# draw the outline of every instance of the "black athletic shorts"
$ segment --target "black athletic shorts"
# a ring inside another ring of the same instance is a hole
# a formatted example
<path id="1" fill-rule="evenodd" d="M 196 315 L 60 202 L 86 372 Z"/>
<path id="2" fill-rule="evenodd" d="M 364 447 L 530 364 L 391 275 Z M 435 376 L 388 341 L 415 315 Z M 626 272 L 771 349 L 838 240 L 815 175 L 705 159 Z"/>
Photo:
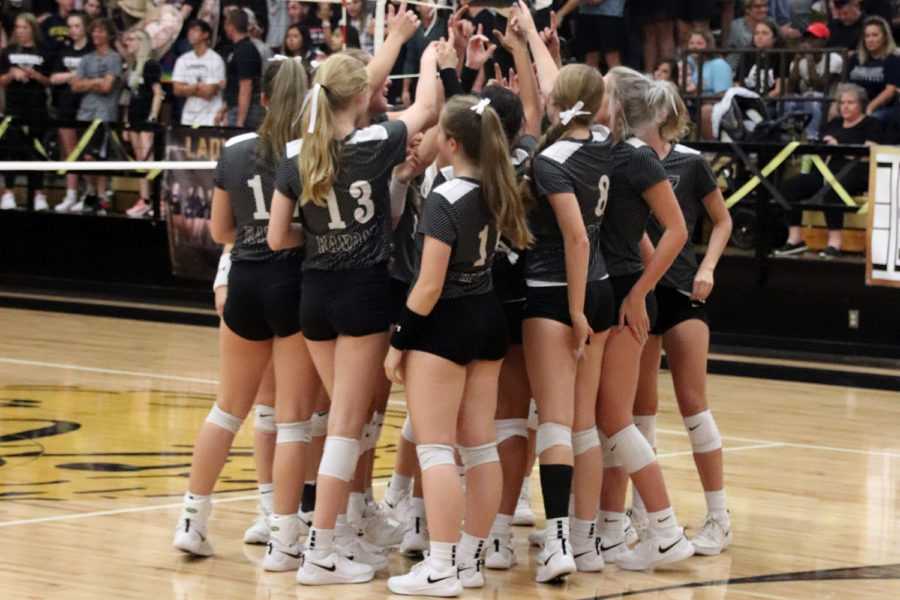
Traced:
<path id="1" fill-rule="evenodd" d="M 640 279 L 642 272 L 633 274 L 613 277 L 610 278 L 615 297 L 614 323 L 618 323 L 619 317 L 619 311 L 622 303 L 636 282 Z M 646 308 L 650 323 L 651 331 L 655 325 L 658 314 L 658 310 L 656 298 L 652 289 L 647 295 L 645 299 Z"/>
<path id="2" fill-rule="evenodd" d="M 697 319 L 709 325 L 709 320 L 705 302 L 691 299 L 686 295 L 672 287 L 658 285 L 655 292 L 658 308 L 658 315 L 655 326 L 650 330 L 653 335 L 661 335 L 682 322 L 692 319 Z"/>
<path id="3" fill-rule="evenodd" d="M 507 326 L 509 333 L 509 341 L 511 345 L 521 345 L 523 340 L 522 335 L 522 325 L 525 317 L 526 301 L 522 299 L 500 303 L 503 309 L 506 317 Z"/>
<path id="4" fill-rule="evenodd" d="M 509 344 L 509 334 L 503 309 L 497 297 L 493 292 L 451 299 L 440 299 L 424 322 L 408 349 L 434 354 L 461 365 L 465 365 L 474 360 L 490 361 L 503 359 L 506 355 Z"/>
<path id="5" fill-rule="evenodd" d="M 676 15 L 678 19 L 688 22 L 707 21 L 711 21 L 717 13 L 717 5 L 716 0 L 678 0 L 676 3 L 678 6 Z"/>
<path id="6" fill-rule="evenodd" d="M 305 338 L 314 341 L 325 341 L 334 339 L 339 335 L 358 337 L 387 331 L 390 325 L 391 284 L 386 265 L 379 265 L 365 270 L 336 271 L 308 270 L 304 272 L 300 308 L 300 320 Z"/>
<path id="7" fill-rule="evenodd" d="M 617 52 L 624 52 L 627 46 L 627 36 L 628 30 L 626 20 L 622 17 L 613 17 L 604 15 L 578 14 L 576 20 L 576 38 L 579 49 L 582 53 L 597 51 L 604 53 Z"/>
<path id="8" fill-rule="evenodd" d="M 572 323 L 569 311 L 568 296 L 568 286 L 529 287 L 525 310 L 525 318 L 544 318 L 556 321 L 571 327 Z M 584 311 L 589 324 L 594 332 L 598 333 L 608 329 L 614 324 L 614 297 L 609 278 L 603 280 L 588 282 L 586 291 Z"/>
<path id="9" fill-rule="evenodd" d="M 286 337 L 301 331 L 298 312 L 300 304 L 302 276 L 301 272 L 302 260 L 282 260 L 271 262 L 251 262 L 243 261 L 233 262 L 228 276 L 228 290 L 222 317 L 226 325 L 240 337 L 254 341 L 270 340 L 273 336 Z"/>
<path id="10" fill-rule="evenodd" d="M 396 324 L 405 306 L 411 287 L 409 283 L 391 277 L 390 282 L 390 302 L 389 311 L 391 324 Z"/>

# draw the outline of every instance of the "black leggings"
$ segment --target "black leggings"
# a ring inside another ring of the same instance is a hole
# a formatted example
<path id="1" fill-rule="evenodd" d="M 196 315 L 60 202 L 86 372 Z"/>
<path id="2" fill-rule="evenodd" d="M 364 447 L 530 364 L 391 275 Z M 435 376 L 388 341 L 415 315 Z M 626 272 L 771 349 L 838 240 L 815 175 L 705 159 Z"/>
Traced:
<path id="1" fill-rule="evenodd" d="M 808 199 L 815 195 L 824 186 L 824 179 L 819 172 L 805 174 L 798 174 L 786 180 L 783 184 L 781 192 L 786 200 L 793 205 Z M 831 187 L 823 196 L 825 217 L 828 230 L 843 230 L 844 202 Z M 865 192 L 868 186 L 868 170 L 854 168 L 841 181 L 842 185 L 850 195 L 857 195 Z M 788 226 L 800 226 L 802 222 L 802 213 L 800 209 L 795 208 L 785 213 L 785 219 Z"/>
<path id="2" fill-rule="evenodd" d="M 0 155 L 4 160 L 12 161 L 45 160 L 42 156 L 38 155 L 34 148 L 34 140 L 40 137 L 41 130 L 33 124 L 29 127 L 27 134 L 23 128 L 29 124 L 16 121 L 12 121 L 9 126 L 0 144 L 2 148 Z M 22 175 L 27 175 L 29 192 L 44 188 L 44 171 L 7 171 L 3 173 L 6 188 L 13 189 L 17 176 Z"/>

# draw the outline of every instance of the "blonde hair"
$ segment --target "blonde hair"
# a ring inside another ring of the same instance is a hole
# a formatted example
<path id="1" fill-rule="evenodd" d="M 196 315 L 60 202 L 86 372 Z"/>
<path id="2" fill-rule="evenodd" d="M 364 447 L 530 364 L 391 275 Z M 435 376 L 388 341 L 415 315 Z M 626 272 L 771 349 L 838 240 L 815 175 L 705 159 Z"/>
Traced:
<path id="1" fill-rule="evenodd" d="M 501 233 L 517 248 L 526 248 L 533 238 L 527 226 L 524 207 L 517 192 L 514 173 L 509 156 L 510 151 L 500 119 L 495 110 L 488 105 L 480 115 L 471 108 L 479 102 L 474 96 L 455 96 L 446 103 L 440 114 L 440 126 L 447 138 L 452 138 L 458 142 L 469 159 L 481 168 L 481 194 Z"/>
<path id="2" fill-rule="evenodd" d="M 653 106 L 648 104 L 652 80 L 632 69 L 619 66 L 610 70 L 608 74 L 609 111 L 613 134 L 617 140 L 624 140 L 638 135 L 649 126 L 657 122 L 665 105 L 655 93 Z"/>
<path id="3" fill-rule="evenodd" d="M 859 64 L 864 65 L 872 58 L 865 44 L 865 29 L 871 26 L 876 26 L 880 28 L 883 38 L 883 56 L 886 57 L 896 53 L 897 49 L 895 41 L 890 27 L 886 20 L 879 16 L 870 16 L 865 19 L 863 25 L 863 34 L 861 35 L 857 50 Z"/>
<path id="4" fill-rule="evenodd" d="M 14 18 L 20 19 L 28 25 L 32 33 L 32 42 L 35 46 L 40 46 L 43 42 L 43 37 L 40 24 L 35 15 L 29 12 L 21 12 Z M 16 40 L 15 43 L 10 43 L 9 46 L 16 46 L 19 44 Z"/>
<path id="5" fill-rule="evenodd" d="M 670 82 L 662 81 L 652 81 L 647 94 L 647 106 L 653 111 L 658 110 L 660 115 L 664 110 L 666 116 L 659 126 L 659 133 L 664 141 L 676 141 L 681 139 L 689 133 L 692 124 L 686 107 L 675 85 Z"/>
<path id="6" fill-rule="evenodd" d="M 526 167 L 526 176 L 519 188 L 527 207 L 533 207 L 536 199 L 534 186 L 533 161 L 542 151 L 557 141 L 570 128 L 576 126 L 586 127 L 591 124 L 602 105 L 605 89 L 605 82 L 599 71 L 585 64 L 569 64 L 559 70 L 550 97 L 562 110 L 571 110 L 578 101 L 585 103 L 581 110 L 589 114 L 575 115 L 565 126 L 561 121 L 551 125 L 543 136 L 532 154 Z"/>
<path id="7" fill-rule="evenodd" d="M 368 90 L 368 76 L 364 65 L 357 59 L 345 54 L 337 53 L 327 58 L 317 70 L 314 82 L 321 85 L 314 88 L 308 93 L 301 112 L 301 121 L 304 140 L 299 157 L 299 166 L 303 188 L 300 201 L 302 205 L 310 201 L 319 206 L 325 206 L 336 179 L 337 163 L 340 146 L 334 139 L 334 112 L 349 107 L 357 95 Z M 314 104 L 316 108 L 314 132 L 307 132 Z M 318 94 L 313 103 L 312 94 Z"/>
<path id="8" fill-rule="evenodd" d="M 126 53 L 125 60 L 129 73 L 127 80 L 127 87 L 133 91 L 139 86 L 146 62 L 151 58 L 152 46 L 150 38 L 146 31 L 137 27 L 130 30 L 125 34 L 137 37 L 139 41 L 139 48 L 137 54 L 133 56 L 129 53 Z"/>
<path id="9" fill-rule="evenodd" d="M 302 137 L 302 130 L 295 99 L 306 96 L 309 87 L 307 74 L 304 66 L 298 59 L 290 58 L 285 60 L 269 60 L 262 77 L 262 90 L 268 100 L 268 106 L 265 117 L 259 128 L 259 150 L 261 159 L 265 162 L 275 162 L 289 141 Z"/>

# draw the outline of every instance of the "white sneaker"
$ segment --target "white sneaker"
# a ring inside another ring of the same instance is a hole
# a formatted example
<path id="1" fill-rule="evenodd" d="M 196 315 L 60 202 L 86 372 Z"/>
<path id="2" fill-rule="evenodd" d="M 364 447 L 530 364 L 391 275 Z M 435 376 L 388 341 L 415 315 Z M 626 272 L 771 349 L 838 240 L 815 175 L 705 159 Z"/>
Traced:
<path id="1" fill-rule="evenodd" d="M 530 545 L 539 547 L 543 547 L 546 539 L 546 534 L 544 529 L 540 529 L 529 534 L 528 539 Z"/>
<path id="2" fill-rule="evenodd" d="M 370 565 L 376 571 L 386 568 L 388 564 L 388 557 L 382 553 L 382 548 L 366 542 L 363 538 L 354 535 L 344 538 L 335 540 L 335 548 L 347 558 L 355 562 Z"/>
<path id="3" fill-rule="evenodd" d="M 506 570 L 511 568 L 517 564 L 517 559 L 514 550 L 512 537 L 505 539 L 495 537 L 489 538 L 488 544 L 485 553 L 484 565 L 488 568 L 493 569 Z"/>
<path id="4" fill-rule="evenodd" d="M 602 571 L 605 565 L 600 548 L 600 538 L 595 536 L 590 536 L 589 538 L 581 539 L 573 535 L 570 540 L 572 554 L 578 571 L 583 572 L 593 572 Z"/>
<path id="5" fill-rule="evenodd" d="M 49 205 L 45 194 L 35 194 L 34 199 L 34 212 L 42 212 L 49 211 Z"/>
<path id="6" fill-rule="evenodd" d="M 302 544 L 297 541 L 286 545 L 278 541 L 273 535 L 268 543 L 268 547 L 262 563 L 264 571 L 276 572 L 295 571 L 302 565 L 304 553 Z"/>
<path id="7" fill-rule="evenodd" d="M 411 503 L 411 494 L 407 493 L 396 497 L 386 493 L 384 499 L 378 506 L 378 510 L 387 517 L 399 523 L 404 523 L 406 520 L 406 515 Z"/>
<path id="8" fill-rule="evenodd" d="M 420 554 L 429 548 L 429 538 L 427 524 L 423 516 L 412 516 L 410 519 L 410 524 L 408 528 L 404 533 L 399 549 L 401 553 L 408 556 Z"/>
<path id="9" fill-rule="evenodd" d="M 558 580 L 576 571 L 577 567 L 566 539 L 555 538 L 550 540 L 536 557 L 537 567 L 535 580 L 540 583 L 545 583 Z"/>
<path id="10" fill-rule="evenodd" d="M 262 505 L 258 505 L 258 515 L 254 523 L 245 532 L 243 539 L 244 544 L 265 544 L 269 542 L 270 535 L 269 518 L 269 514 Z"/>
<path id="11" fill-rule="evenodd" d="M 68 195 L 64 197 L 63 201 L 58 204 L 54 207 L 54 211 L 58 213 L 64 213 L 72 211 L 73 207 L 77 204 L 78 201 L 76 195 Z"/>
<path id="12" fill-rule="evenodd" d="M 482 588 L 485 584 L 483 569 L 484 563 L 483 559 L 474 559 L 470 562 L 460 561 L 457 564 L 457 573 L 463 588 Z"/>
<path id="13" fill-rule="evenodd" d="M 332 551 L 329 555 L 321 559 L 314 558 L 310 552 L 306 552 L 296 576 L 298 582 L 305 585 L 319 585 L 353 583 L 362 583 L 370 581 L 374 576 L 375 570 L 369 565 L 349 559 L 338 552 Z"/>
<path id="14" fill-rule="evenodd" d="M 703 523 L 697 536 L 691 541 L 694 547 L 696 555 L 716 555 L 720 553 L 731 544 L 733 538 L 730 524 L 730 520 L 726 517 L 724 522 L 716 518 L 708 514 Z"/>
<path id="15" fill-rule="evenodd" d="M 619 567 L 626 570 L 645 570 L 672 563 L 688 558 L 694 554 L 694 547 L 681 532 L 675 537 L 667 539 L 660 537 L 656 532 L 650 532 L 646 538 L 641 541 L 632 549 L 621 553 L 616 560 Z"/>
<path id="16" fill-rule="evenodd" d="M 360 525 L 365 540 L 377 546 L 384 548 L 395 547 L 402 542 L 404 535 L 404 528 L 397 522 L 391 519 L 380 509 L 376 508 L 372 513 L 364 516 Z"/>
<path id="17" fill-rule="evenodd" d="M 536 518 L 530 504 L 530 485 L 523 484 L 520 493 L 511 523 L 512 525 L 533 526 L 536 522 Z"/>
<path id="18" fill-rule="evenodd" d="M 599 547 L 603 560 L 607 563 L 612 563 L 617 561 L 619 555 L 629 550 L 625 537 L 624 532 L 619 536 L 599 535 L 600 543 Z"/>
<path id="19" fill-rule="evenodd" d="M 443 597 L 453 597 L 462 594 L 463 586 L 458 574 L 457 567 L 453 566 L 446 570 L 439 571 L 430 564 L 429 560 L 425 559 L 412 567 L 409 573 L 389 578 L 387 584 L 392 593 L 406 595 L 421 595 Z"/>
<path id="20" fill-rule="evenodd" d="M 0 199 L 0 210 L 12 210 L 17 208 L 17 206 L 14 194 L 11 192 L 5 192 Z"/>
<path id="21" fill-rule="evenodd" d="M 173 547 L 188 553 L 199 556 L 210 556 L 214 553 L 212 545 L 208 538 L 206 526 L 194 524 L 191 519 L 181 519 L 176 527 L 173 543 Z"/>

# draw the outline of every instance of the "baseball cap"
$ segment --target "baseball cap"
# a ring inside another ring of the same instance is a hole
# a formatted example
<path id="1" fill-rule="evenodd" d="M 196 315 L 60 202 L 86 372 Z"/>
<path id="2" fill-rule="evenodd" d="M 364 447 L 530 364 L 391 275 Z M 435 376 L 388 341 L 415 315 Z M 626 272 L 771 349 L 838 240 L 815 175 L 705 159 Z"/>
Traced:
<path id="1" fill-rule="evenodd" d="M 820 22 L 816 22 L 809 25 L 805 31 L 805 32 L 817 38 L 825 39 L 830 36 L 830 31 L 825 24 Z"/>

